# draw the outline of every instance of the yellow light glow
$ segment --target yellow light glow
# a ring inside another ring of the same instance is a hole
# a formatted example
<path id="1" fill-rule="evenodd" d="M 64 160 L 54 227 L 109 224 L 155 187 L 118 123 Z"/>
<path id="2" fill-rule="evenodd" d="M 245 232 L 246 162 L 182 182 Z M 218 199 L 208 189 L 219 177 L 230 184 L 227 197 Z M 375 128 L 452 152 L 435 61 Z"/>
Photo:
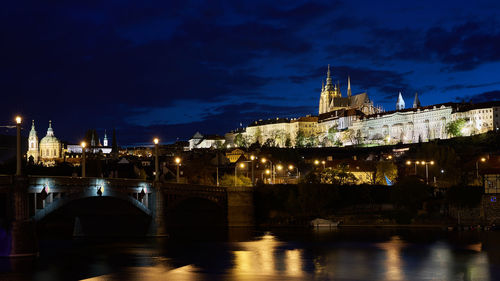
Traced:
<path id="1" fill-rule="evenodd" d="M 416 161 L 416 164 L 419 165 L 420 163 L 420 161 Z"/>
<path id="2" fill-rule="evenodd" d="M 407 161 L 406 163 L 407 165 L 411 165 L 411 161 Z"/>
<path id="3" fill-rule="evenodd" d="M 159 143 L 159 139 L 158 138 L 154 138 L 153 142 L 154 140 L 154 144 L 158 144 Z"/>
<path id="4" fill-rule="evenodd" d="M 262 163 L 266 163 L 267 159 L 266 158 L 262 158 L 261 161 Z"/>
<path id="5" fill-rule="evenodd" d="M 266 169 L 265 172 L 266 174 L 270 174 L 270 170 L 268 169 Z"/>
<path id="6" fill-rule="evenodd" d="M 430 164 L 433 165 L 434 165 L 434 161 L 430 161 Z"/>
<path id="7" fill-rule="evenodd" d="M 315 165 L 319 165 L 319 160 L 315 160 L 314 163 Z"/>
<path id="8" fill-rule="evenodd" d="M 22 118 L 20 116 L 16 116 L 15 119 L 16 123 L 19 124 L 22 122 Z"/>
<path id="9" fill-rule="evenodd" d="M 323 164 L 323 166 L 326 162 L 324 160 L 320 162 Z"/>
<path id="10" fill-rule="evenodd" d="M 422 161 L 421 164 L 424 165 L 427 163 L 424 161 Z"/>
<path id="11" fill-rule="evenodd" d="M 283 166 L 279 164 L 278 166 L 277 164 L 277 168 L 280 172 L 283 168 Z"/>
<path id="12" fill-rule="evenodd" d="M 86 144 L 83 140 L 81 143 L 81 147 L 84 148 L 86 147 Z"/>
<path id="13" fill-rule="evenodd" d="M 293 165 L 289 165 L 288 168 L 289 170 L 293 170 L 294 168 L 294 166 Z"/>
<path id="14" fill-rule="evenodd" d="M 483 156 L 480 160 L 482 161 L 480 162 L 485 162 L 486 160 L 485 156 L 484 158 Z"/>
<path id="15" fill-rule="evenodd" d="M 390 155 L 389 154 L 388 159 L 392 159 L 392 155 Z"/>
<path id="16" fill-rule="evenodd" d="M 239 167 L 240 165 L 240 168 L 245 168 L 245 164 L 244 163 L 240 163 Z"/>
<path id="17" fill-rule="evenodd" d="M 250 158 L 252 161 L 256 159 L 257 158 L 253 155 L 251 155 Z"/>
<path id="18" fill-rule="evenodd" d="M 177 158 L 176 156 L 175 161 L 178 165 L 181 161 L 182 160 L 178 157 Z"/>

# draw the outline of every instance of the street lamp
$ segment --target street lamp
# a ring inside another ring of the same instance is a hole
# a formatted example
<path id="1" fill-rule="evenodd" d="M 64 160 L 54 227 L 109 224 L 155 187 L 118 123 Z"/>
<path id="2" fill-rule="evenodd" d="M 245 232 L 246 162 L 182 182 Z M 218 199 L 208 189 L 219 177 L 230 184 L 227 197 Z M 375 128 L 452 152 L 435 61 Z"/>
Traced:
<path id="1" fill-rule="evenodd" d="M 421 164 L 424 165 L 425 165 L 426 169 L 426 183 L 428 186 L 429 181 L 428 183 L 428 165 L 431 164 L 429 165 L 434 165 L 434 161 L 421 161 Z"/>
<path id="2" fill-rule="evenodd" d="M 86 166 L 85 162 L 86 160 L 85 154 L 86 150 L 86 144 L 83 140 L 81 143 L 82 151 L 82 161 L 81 159 L 82 163 L 81 164 L 82 168 L 82 172 L 81 176 L 83 177 L 87 176 L 85 175 L 86 169 L 85 165 Z"/>
<path id="3" fill-rule="evenodd" d="M 17 148 L 16 149 L 16 175 L 19 176 L 22 174 L 21 169 L 21 125 L 22 119 L 19 115 L 15 117 L 17 134 L 16 144 Z"/>
<path id="4" fill-rule="evenodd" d="M 176 178 L 176 182 L 179 183 L 180 183 L 179 168 L 181 162 L 181 158 L 177 157 L 175 159 L 176 166 L 177 164 Z"/>
<path id="5" fill-rule="evenodd" d="M 325 169 L 325 167 L 326 161 L 322 160 L 321 162 L 323 166 L 323 169 Z"/>
<path id="6" fill-rule="evenodd" d="M 278 173 L 283 170 L 283 166 L 281 164 L 277 164 L 279 165 L 276 165 L 276 169 L 279 170 L 275 173 Z"/>
<path id="7" fill-rule="evenodd" d="M 254 175 L 254 160 L 257 158 L 253 155 L 250 156 L 251 162 L 251 170 L 252 182 L 252 186 L 256 185 L 255 184 Z"/>
<path id="8" fill-rule="evenodd" d="M 410 164 L 414 163 L 415 167 L 415 176 L 417 176 L 417 165 L 425 165 L 426 169 L 426 184 L 428 184 L 428 165 L 432 165 L 431 166 L 435 164 L 435 161 L 431 160 L 432 161 L 417 161 L 411 162 L 413 161 L 407 160 L 406 163 L 406 165 L 412 165 Z"/>
<path id="9" fill-rule="evenodd" d="M 159 180 L 159 151 L 158 153 L 159 140 L 158 138 L 154 138 L 153 143 L 154 141 L 155 151 L 155 181 L 158 182 Z"/>
<path id="10" fill-rule="evenodd" d="M 316 159 L 315 161 L 314 159 L 314 165 L 317 165 L 315 166 L 319 165 L 320 161 Z"/>
<path id="11" fill-rule="evenodd" d="M 300 173 L 297 166 L 296 168 L 294 165 L 290 164 L 288 167 L 289 170 L 291 171 L 295 169 L 296 171 L 296 175 L 298 181 L 300 177 Z"/>
<path id="12" fill-rule="evenodd" d="M 245 164 L 243 163 L 241 163 L 238 165 L 239 164 L 235 165 L 235 173 L 234 184 L 235 188 L 237 184 L 236 185 L 237 181 L 237 170 L 238 166 L 243 169 L 244 167 L 245 169 Z"/>
<path id="13" fill-rule="evenodd" d="M 265 164 L 268 160 L 271 164 L 271 178 L 273 185 L 275 182 L 275 167 L 272 161 L 265 158 L 263 158 L 262 157 L 261 162 Z"/>
<path id="14" fill-rule="evenodd" d="M 482 163 L 486 162 L 486 158 L 484 157 L 479 158 L 481 159 L 476 160 L 476 178 L 479 179 L 479 162 L 484 162 Z"/>

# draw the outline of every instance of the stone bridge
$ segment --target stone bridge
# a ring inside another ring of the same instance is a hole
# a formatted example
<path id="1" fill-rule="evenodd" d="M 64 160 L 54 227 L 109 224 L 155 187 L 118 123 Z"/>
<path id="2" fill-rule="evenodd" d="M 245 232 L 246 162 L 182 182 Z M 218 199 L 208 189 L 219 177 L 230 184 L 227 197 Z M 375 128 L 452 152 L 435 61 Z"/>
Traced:
<path id="1" fill-rule="evenodd" d="M 136 208 L 145 215 L 151 218 L 147 234 L 153 236 L 162 236 L 167 234 L 167 229 L 171 224 L 170 218 L 186 202 L 190 200 L 206 201 L 217 207 L 224 216 L 224 221 L 227 226 L 253 226 L 253 193 L 251 188 L 239 187 L 221 187 L 197 185 L 154 182 L 128 179 L 91 178 L 40 176 L 0 176 L 0 256 L 28 255 L 36 252 L 35 224 L 60 209 L 82 199 L 105 197 L 124 201 Z M 2 228 L 5 233 L 2 240 Z"/>

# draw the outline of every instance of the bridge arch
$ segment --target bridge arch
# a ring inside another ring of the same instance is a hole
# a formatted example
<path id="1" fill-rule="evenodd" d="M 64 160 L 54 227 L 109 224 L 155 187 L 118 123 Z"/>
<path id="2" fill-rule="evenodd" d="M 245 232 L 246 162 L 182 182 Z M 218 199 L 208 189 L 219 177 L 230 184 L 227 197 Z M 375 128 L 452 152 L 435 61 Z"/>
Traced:
<path id="1" fill-rule="evenodd" d="M 89 198 L 107 197 L 114 198 L 128 202 L 148 216 L 152 216 L 152 211 L 139 201 L 132 197 L 127 194 L 113 190 L 106 190 L 102 195 L 98 195 L 95 188 L 89 188 L 84 191 L 76 193 L 70 193 L 66 195 L 66 196 L 55 201 L 41 209 L 38 210 L 33 217 L 33 221 L 40 221 L 46 217 L 50 214 L 68 205 L 77 200 Z"/>

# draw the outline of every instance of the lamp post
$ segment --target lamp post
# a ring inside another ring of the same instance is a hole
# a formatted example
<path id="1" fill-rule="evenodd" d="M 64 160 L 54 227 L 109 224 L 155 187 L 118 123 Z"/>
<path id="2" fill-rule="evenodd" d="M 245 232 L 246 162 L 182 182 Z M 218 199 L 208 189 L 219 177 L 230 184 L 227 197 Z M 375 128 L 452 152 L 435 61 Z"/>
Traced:
<path id="1" fill-rule="evenodd" d="M 323 171 L 325 168 L 325 166 L 326 162 L 327 161 L 323 160 L 321 162 L 323 166 Z"/>
<path id="2" fill-rule="evenodd" d="M 297 166 L 296 168 L 294 165 L 290 164 L 288 167 L 289 170 L 293 170 L 295 169 L 296 171 L 297 181 L 299 181 L 300 175 L 300 173 Z"/>
<path id="3" fill-rule="evenodd" d="M 483 164 L 486 160 L 486 158 L 484 157 L 482 157 L 474 163 L 476 163 L 476 178 L 479 178 L 479 162 L 483 162 Z"/>
<path id="4" fill-rule="evenodd" d="M 279 171 L 277 172 L 282 171 L 283 167 L 281 164 L 277 164 L 279 165 L 276 165 L 276 169 Z"/>
<path id="5" fill-rule="evenodd" d="M 176 177 L 176 182 L 179 183 L 180 183 L 180 179 L 179 168 L 181 161 L 182 160 L 178 157 L 176 157 L 175 160 L 177 166 Z"/>
<path id="6" fill-rule="evenodd" d="M 413 162 L 415 166 L 415 177 L 417 174 L 417 165 L 425 165 L 426 169 L 426 184 L 428 184 L 428 166 L 431 165 L 431 166 L 434 165 L 435 162 L 433 160 L 429 161 L 413 161 L 408 160 L 406 163 L 407 165 L 411 165 Z"/>
<path id="7" fill-rule="evenodd" d="M 245 169 L 245 164 L 243 163 L 238 164 L 240 165 L 236 164 L 235 167 L 235 171 L 234 184 L 235 188 L 237 185 L 237 170 L 238 166 L 243 169 L 244 167 Z"/>
<path id="8" fill-rule="evenodd" d="M 252 186 L 256 185 L 255 184 L 254 175 L 254 160 L 257 158 L 253 155 L 250 156 L 251 162 L 251 170 L 252 182 Z"/>
<path id="9" fill-rule="evenodd" d="M 85 168 L 86 164 L 85 162 L 86 160 L 85 151 L 86 153 L 86 144 L 83 140 L 81 143 L 82 151 L 82 162 L 81 164 L 82 168 L 82 172 L 81 176 L 83 177 L 87 176 L 85 175 L 86 170 Z"/>
<path id="10" fill-rule="evenodd" d="M 20 116 L 16 116 L 15 118 L 16 124 L 17 134 L 16 147 L 17 145 L 16 154 L 16 176 L 20 176 L 22 174 L 21 169 L 21 125 L 22 119 Z"/>
<path id="11" fill-rule="evenodd" d="M 155 149 L 155 181 L 158 182 L 159 180 L 159 151 L 158 153 L 159 140 L 158 138 L 154 138 L 153 143 L 154 141 Z"/>
<path id="12" fill-rule="evenodd" d="M 273 185 L 275 182 L 275 168 L 272 161 L 265 158 L 262 158 L 261 161 L 264 165 L 268 160 L 271 164 L 271 179 Z"/>

